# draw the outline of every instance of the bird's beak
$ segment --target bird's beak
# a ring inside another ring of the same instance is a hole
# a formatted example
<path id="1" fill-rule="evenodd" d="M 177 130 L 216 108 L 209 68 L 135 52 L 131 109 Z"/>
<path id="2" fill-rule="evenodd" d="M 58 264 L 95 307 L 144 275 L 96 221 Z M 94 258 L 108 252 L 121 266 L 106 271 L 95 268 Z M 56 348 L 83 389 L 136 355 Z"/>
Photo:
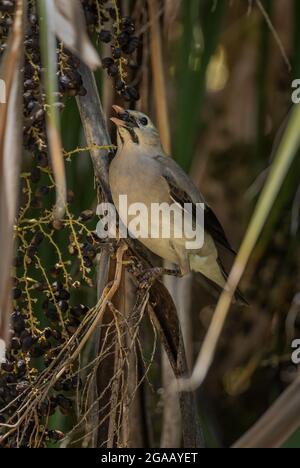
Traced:
<path id="1" fill-rule="evenodd" d="M 134 117 L 130 115 L 130 113 L 121 107 L 114 104 L 113 109 L 117 115 L 117 117 L 112 117 L 110 120 L 118 127 L 133 128 L 137 127 L 136 121 L 135 121 Z"/>
<path id="2" fill-rule="evenodd" d="M 126 126 L 126 122 L 124 117 L 126 114 L 126 112 L 122 107 L 115 105 L 114 104 L 113 109 L 118 117 L 114 117 L 110 119 L 117 127 L 122 126 L 120 127 L 124 127 Z"/>
<path id="3" fill-rule="evenodd" d="M 117 105 L 114 105 L 112 106 L 113 110 L 117 113 L 115 114 L 122 115 L 126 114 L 126 113 L 125 109 Z"/>

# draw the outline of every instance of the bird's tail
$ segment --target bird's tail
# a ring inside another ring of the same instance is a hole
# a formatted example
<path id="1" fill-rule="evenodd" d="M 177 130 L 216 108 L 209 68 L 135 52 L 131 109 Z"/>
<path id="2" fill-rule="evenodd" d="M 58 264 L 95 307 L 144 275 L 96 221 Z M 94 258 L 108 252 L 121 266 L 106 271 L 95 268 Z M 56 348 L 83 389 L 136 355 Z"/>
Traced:
<path id="1" fill-rule="evenodd" d="M 216 259 L 212 257 L 208 257 L 204 258 L 196 254 L 190 256 L 190 267 L 192 271 L 200 273 L 203 276 L 208 280 L 210 284 L 217 285 L 218 289 L 225 289 L 228 276 L 222 263 L 220 259 Z M 235 293 L 235 301 L 241 305 L 249 305 L 248 303 L 239 289 L 237 289 Z"/>

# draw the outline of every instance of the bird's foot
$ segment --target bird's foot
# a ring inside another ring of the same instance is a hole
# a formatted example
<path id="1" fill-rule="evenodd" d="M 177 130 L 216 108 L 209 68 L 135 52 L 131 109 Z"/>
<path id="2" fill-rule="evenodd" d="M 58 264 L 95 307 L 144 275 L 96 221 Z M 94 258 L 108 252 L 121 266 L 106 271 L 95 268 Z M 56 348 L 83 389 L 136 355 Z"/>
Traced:
<path id="1" fill-rule="evenodd" d="M 175 270 L 167 269 L 159 267 L 155 267 L 143 272 L 139 277 L 138 279 L 139 283 L 139 288 L 142 289 L 146 289 L 152 286 L 155 282 L 156 281 L 160 279 L 165 275 L 178 277 L 182 277 L 181 271 L 178 269 Z"/>
<path id="2" fill-rule="evenodd" d="M 183 276 L 183 274 L 180 268 L 175 268 L 177 269 L 163 269 L 163 275 L 171 276 L 179 278 L 182 278 Z"/>

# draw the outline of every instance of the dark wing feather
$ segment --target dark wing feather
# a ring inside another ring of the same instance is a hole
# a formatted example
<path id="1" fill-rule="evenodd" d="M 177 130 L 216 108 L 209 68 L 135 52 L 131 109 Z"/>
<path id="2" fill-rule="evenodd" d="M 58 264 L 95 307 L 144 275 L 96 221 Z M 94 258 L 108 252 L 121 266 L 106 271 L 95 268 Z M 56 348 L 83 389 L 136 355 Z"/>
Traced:
<path id="1" fill-rule="evenodd" d="M 175 202 L 179 204 L 184 208 L 184 204 L 188 204 L 187 203 L 191 204 L 195 206 L 195 203 L 193 202 L 191 198 L 184 190 L 179 187 L 169 174 L 164 174 L 162 177 L 167 181 L 169 188 L 169 192 L 171 197 Z"/>
<path id="2" fill-rule="evenodd" d="M 217 217 L 211 208 L 205 203 L 205 229 L 212 237 L 216 243 L 221 245 L 231 252 L 234 256 L 236 253 L 231 246 L 227 238 L 224 230 L 222 226 Z M 173 200 L 178 203 L 184 208 L 184 204 L 191 204 L 193 207 L 193 214 L 195 217 L 196 211 L 196 203 L 188 193 L 177 184 L 176 180 L 172 176 L 171 172 L 168 167 L 168 171 L 163 174 L 163 178 L 167 181 L 170 191 L 170 195 Z M 199 195 L 199 203 L 204 201 L 203 199 L 201 200 Z"/>

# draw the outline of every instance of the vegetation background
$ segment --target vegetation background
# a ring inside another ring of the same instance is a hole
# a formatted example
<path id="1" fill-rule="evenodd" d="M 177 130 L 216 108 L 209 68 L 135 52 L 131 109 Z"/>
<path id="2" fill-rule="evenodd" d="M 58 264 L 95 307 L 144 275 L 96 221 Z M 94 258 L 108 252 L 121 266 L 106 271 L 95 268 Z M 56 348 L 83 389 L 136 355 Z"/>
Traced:
<path id="1" fill-rule="evenodd" d="M 110 117 L 113 104 L 135 107 L 150 115 L 160 128 L 165 146 L 192 178 L 217 214 L 237 251 L 243 240 L 291 115 L 292 81 L 300 77 L 300 4 L 298 0 L 148 0 L 122 0 L 117 2 L 122 16 L 132 16 L 142 44 L 137 52 L 128 79 L 139 89 L 140 100 L 127 103 L 115 91 L 114 80 L 103 70 L 95 72 L 105 115 Z M 206 444 L 210 447 L 229 447 L 242 437 L 297 378 L 298 369 L 291 361 L 291 343 L 294 338 L 300 338 L 300 254 L 299 231 L 300 188 L 299 183 L 300 163 L 299 152 L 294 159 L 270 213 L 266 213 L 267 221 L 253 252 L 241 285 L 250 304 L 249 309 L 233 306 L 218 344 L 216 355 L 204 385 L 196 391 L 197 406 L 204 429 Z M 151 445 L 173 446 L 181 443 L 180 416 L 176 400 L 168 391 L 170 375 L 162 350 L 158 345 L 148 377 L 150 383 L 145 386 L 145 406 L 149 417 L 146 442 Z M 193 365 L 206 335 L 218 301 L 218 295 L 205 287 L 199 277 L 182 280 L 166 280 L 171 291 L 178 290 L 176 303 L 184 303 L 182 322 L 188 360 Z M 68 189 L 73 191 L 75 198 L 72 208 L 75 218 L 88 209 L 95 211 L 97 200 L 92 163 L 87 152 L 83 151 L 72 156 L 66 164 Z M 61 114 L 61 134 L 64 149 L 67 153 L 87 146 L 75 98 L 70 96 L 64 100 L 64 108 Z M 74 416 L 63 415 L 58 410 L 52 418 L 50 427 L 67 432 L 74 424 Z M 92 307 L 96 301 L 96 289 L 84 287 L 76 295 L 76 300 Z M 153 338 L 147 325 L 142 332 L 144 350 L 150 359 Z M 53 261 L 47 245 L 38 250 L 47 270 L 52 268 Z M 94 33 L 93 40 L 102 58 L 110 54 L 110 45 L 99 43 Z M 131 445 L 136 446 L 147 443 L 140 438 L 141 426 L 136 424 L 135 434 L 131 434 Z M 286 443 L 285 447 L 300 447 L 300 429 Z M 31 171 L 30 158 L 24 158 L 23 172 Z M 57 241 L 61 248 L 66 240 L 62 232 Z M 299 397 L 293 411 L 300 413 Z"/>

